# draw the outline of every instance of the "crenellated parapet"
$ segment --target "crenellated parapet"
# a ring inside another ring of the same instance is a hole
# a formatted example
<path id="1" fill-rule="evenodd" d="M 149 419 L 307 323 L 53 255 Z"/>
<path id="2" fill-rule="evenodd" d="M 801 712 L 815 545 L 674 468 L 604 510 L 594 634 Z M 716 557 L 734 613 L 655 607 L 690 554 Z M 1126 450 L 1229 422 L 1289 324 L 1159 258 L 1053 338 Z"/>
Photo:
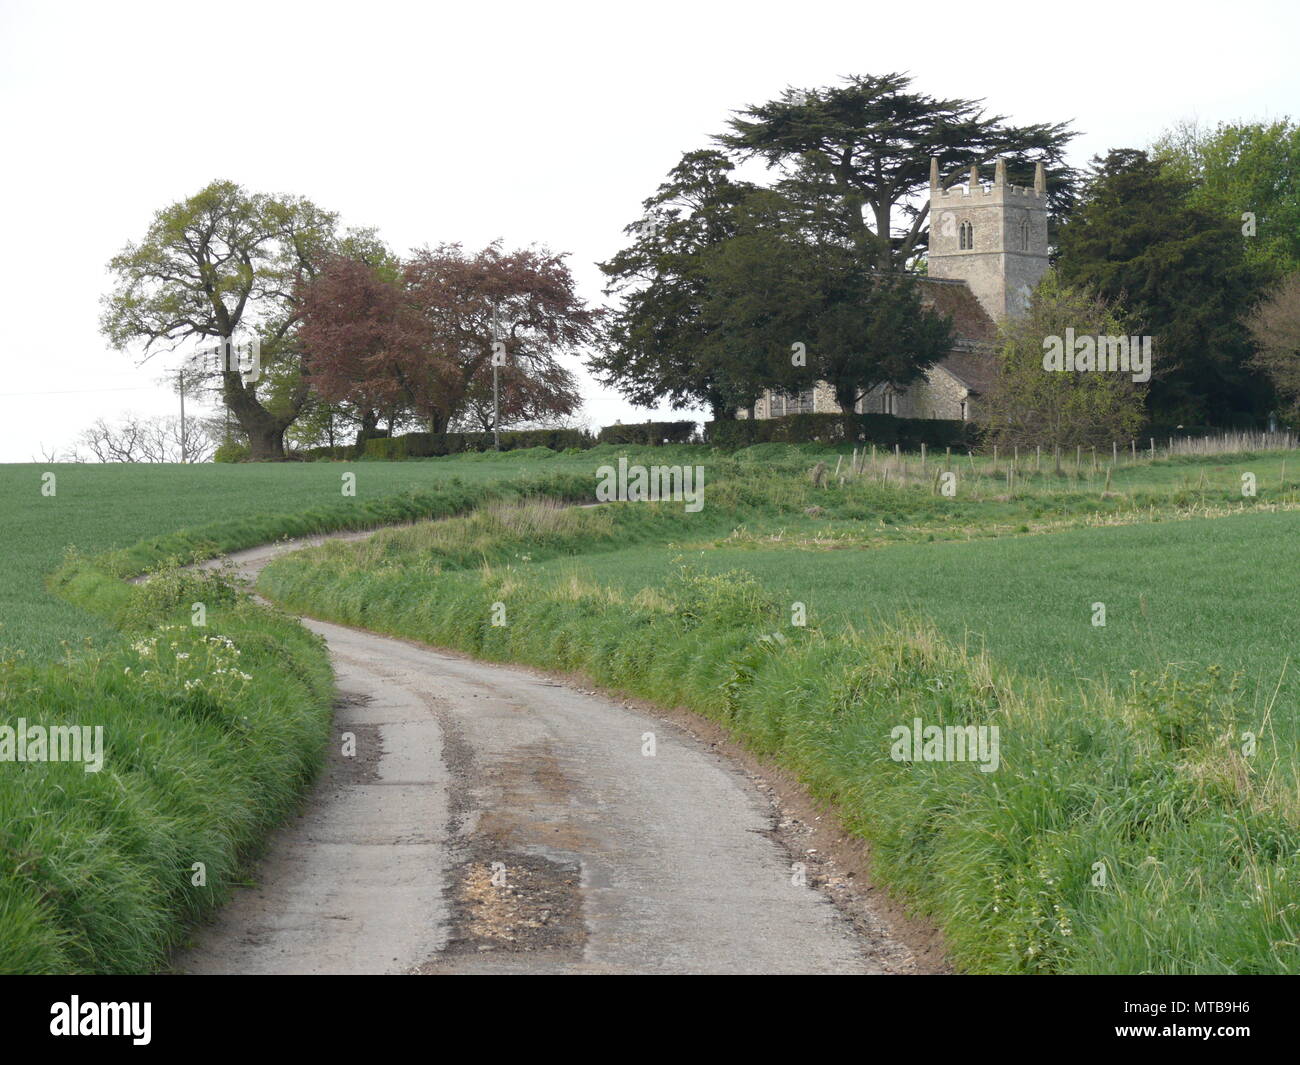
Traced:
<path id="1" fill-rule="evenodd" d="M 965 282 L 994 320 L 1020 313 L 1026 305 L 1028 294 L 1048 267 L 1048 199 L 1044 166 L 1037 163 L 1033 188 L 1009 184 L 1005 160 L 996 160 L 991 183 L 982 182 L 978 165 L 970 168 L 966 181 L 945 188 L 937 158 L 931 158 L 928 266 L 930 277 Z"/>
<path id="2" fill-rule="evenodd" d="M 932 202 L 966 200 L 980 198 L 989 203 L 1018 198 L 1025 202 L 1041 200 L 1045 206 L 1047 198 L 1045 171 L 1042 162 L 1036 163 L 1034 188 L 1008 183 L 1005 159 L 998 159 L 995 165 L 993 181 L 989 183 L 981 183 L 978 166 L 971 166 L 967 182 L 945 187 L 940 176 L 938 159 L 931 157 L 930 196 Z"/>

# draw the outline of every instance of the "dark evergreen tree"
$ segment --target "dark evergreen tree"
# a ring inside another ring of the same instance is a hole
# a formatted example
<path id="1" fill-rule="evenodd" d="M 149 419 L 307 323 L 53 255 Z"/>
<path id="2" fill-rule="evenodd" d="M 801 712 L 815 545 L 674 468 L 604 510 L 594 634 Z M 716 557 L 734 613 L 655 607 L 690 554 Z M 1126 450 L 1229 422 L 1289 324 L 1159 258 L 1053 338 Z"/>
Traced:
<path id="1" fill-rule="evenodd" d="M 1079 204 L 1060 233 L 1056 264 L 1062 283 L 1089 291 L 1117 305 L 1128 319 L 1131 331 L 1153 336 L 1154 375 L 1148 395 L 1148 415 L 1156 424 L 1228 424 L 1265 413 L 1271 401 L 1269 383 L 1251 369 L 1252 344 L 1241 320 L 1259 294 L 1259 280 L 1245 258 L 1240 222 L 1190 203 L 1191 186 L 1141 151 L 1121 148 L 1095 160 Z"/>

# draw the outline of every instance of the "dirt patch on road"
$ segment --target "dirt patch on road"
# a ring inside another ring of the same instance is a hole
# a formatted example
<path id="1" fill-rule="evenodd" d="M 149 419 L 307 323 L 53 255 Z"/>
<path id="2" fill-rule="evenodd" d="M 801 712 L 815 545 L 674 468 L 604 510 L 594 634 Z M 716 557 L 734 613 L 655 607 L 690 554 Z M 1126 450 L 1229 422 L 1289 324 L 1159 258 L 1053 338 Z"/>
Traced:
<path id="1" fill-rule="evenodd" d="M 475 860 L 461 865 L 452 876 L 456 887 L 453 917 L 453 932 L 446 950 L 451 953 L 475 953 L 496 950 L 514 952 L 553 951 L 580 957 L 586 935 L 581 906 L 580 870 L 537 855 L 504 853 L 491 861 Z"/>
<path id="2" fill-rule="evenodd" d="M 546 744 L 520 748 L 509 762 L 482 771 L 453 714 L 437 699 L 428 703 L 440 723 L 443 737 L 443 759 L 456 781 L 450 790 L 450 828 L 461 861 L 449 871 L 444 892 L 451 905 L 447 947 L 413 971 L 424 975 L 457 970 L 459 958 L 494 954 L 544 954 L 555 959 L 581 959 L 587 934 L 583 913 L 581 865 L 537 853 L 548 848 L 567 849 L 579 843 L 569 819 L 547 815 L 567 803 L 572 786 Z"/>
<path id="3" fill-rule="evenodd" d="M 354 696 L 345 696 L 336 703 L 336 721 L 329 754 L 330 782 L 342 785 L 370 784 L 380 781 L 378 769 L 384 753 L 381 729 L 378 725 L 350 723 L 338 724 L 337 712 L 340 708 L 358 705 L 363 701 Z"/>

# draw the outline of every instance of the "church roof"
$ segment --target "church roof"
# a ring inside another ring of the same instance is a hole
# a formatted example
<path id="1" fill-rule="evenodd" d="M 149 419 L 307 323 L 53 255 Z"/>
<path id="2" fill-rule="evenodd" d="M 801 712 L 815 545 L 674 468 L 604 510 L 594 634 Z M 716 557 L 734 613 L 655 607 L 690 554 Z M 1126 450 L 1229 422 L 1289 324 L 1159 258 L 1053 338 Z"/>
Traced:
<path id="1" fill-rule="evenodd" d="M 965 281 L 921 277 L 917 280 L 923 286 L 922 301 L 924 305 L 952 319 L 955 340 L 954 351 L 937 364 L 973 393 L 985 393 L 992 387 L 997 375 L 997 361 L 989 347 L 996 339 L 997 327 Z"/>
<path id="2" fill-rule="evenodd" d="M 922 285 L 922 300 L 923 304 L 952 319 L 954 332 L 958 340 L 971 341 L 978 343 L 992 343 L 996 337 L 996 326 L 965 281 L 920 277 L 917 282 Z"/>
<path id="3" fill-rule="evenodd" d="M 998 374 L 996 358 L 991 352 L 954 352 L 938 363 L 938 367 L 948 372 L 970 391 L 977 394 L 987 393 L 992 387 Z"/>

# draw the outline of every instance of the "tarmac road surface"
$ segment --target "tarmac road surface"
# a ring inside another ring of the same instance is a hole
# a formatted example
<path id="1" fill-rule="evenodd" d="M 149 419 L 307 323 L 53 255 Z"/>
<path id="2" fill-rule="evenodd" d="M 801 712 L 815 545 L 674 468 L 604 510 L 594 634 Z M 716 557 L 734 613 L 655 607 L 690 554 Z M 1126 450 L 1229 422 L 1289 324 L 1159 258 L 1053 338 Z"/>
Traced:
<path id="1" fill-rule="evenodd" d="M 899 945 L 864 937 L 824 894 L 797 882 L 792 858 L 774 836 L 772 807 L 740 768 L 669 722 L 521 669 L 487 664 L 348 627 L 303 619 L 328 641 L 340 687 L 331 761 L 300 815 L 275 836 L 250 888 L 244 888 L 172 963 L 181 973 L 889 973 Z M 264 546 L 229 556 L 250 580 L 276 554 L 317 540 Z M 355 754 L 342 754 L 350 734 Z"/>

